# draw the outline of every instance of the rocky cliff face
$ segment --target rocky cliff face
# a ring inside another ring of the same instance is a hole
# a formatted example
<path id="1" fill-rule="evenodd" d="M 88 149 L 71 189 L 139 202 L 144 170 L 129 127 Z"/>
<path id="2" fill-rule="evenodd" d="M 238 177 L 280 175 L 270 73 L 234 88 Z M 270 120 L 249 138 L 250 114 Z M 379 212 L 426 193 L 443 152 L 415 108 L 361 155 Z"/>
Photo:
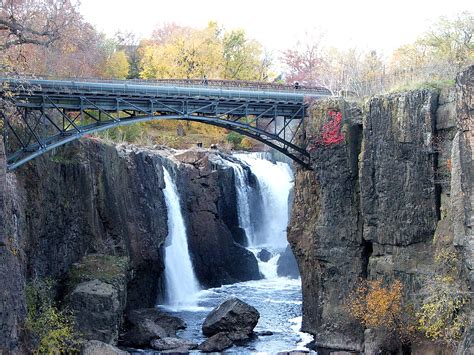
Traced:
<path id="1" fill-rule="evenodd" d="M 472 77 L 474 69 L 459 76 L 457 92 L 424 90 L 373 97 L 362 107 L 347 102 L 331 100 L 314 103 L 311 109 L 311 118 L 306 128 L 306 134 L 312 159 L 312 171 L 297 170 L 295 185 L 295 197 L 288 237 L 298 262 L 302 278 L 303 292 L 303 330 L 314 334 L 316 345 L 323 347 L 373 353 L 387 346 L 382 338 L 364 329 L 349 316 L 345 307 L 348 296 L 360 279 L 392 281 L 396 279 L 402 281 L 406 298 L 416 301 L 426 282 L 435 272 L 434 253 L 441 248 L 456 247 L 466 271 L 464 275 L 459 275 L 459 286 L 467 291 L 469 276 L 472 272 L 472 237 L 467 229 L 470 202 L 466 197 L 470 188 L 471 154 L 467 130 L 461 131 L 455 117 L 461 112 L 472 123 Z M 328 110 L 344 114 L 340 130 L 333 121 L 335 116 L 328 116 Z M 426 353 L 427 349 L 420 346 L 411 349 L 416 353 Z"/>
<path id="2" fill-rule="evenodd" d="M 14 176 L 7 174 L 5 168 L 5 160 L 3 140 L 0 137 L 0 278 L 2 286 L 0 290 L 0 351 L 9 350 L 18 351 L 20 344 L 21 329 L 26 312 L 25 301 L 25 278 L 22 276 L 24 272 L 24 266 L 22 262 L 22 255 L 20 247 L 20 237 L 24 229 L 23 217 L 20 219 L 16 217 L 23 207 L 21 199 L 17 198 L 16 187 Z"/>
<path id="3" fill-rule="evenodd" d="M 51 154 L 40 157 L 14 173 L 1 172 L 2 205 L 6 235 L 2 235 L 0 241 L 0 270 L 1 282 L 10 286 L 2 289 L 0 301 L 0 348 L 13 349 L 18 341 L 20 327 L 25 314 L 25 300 L 23 294 L 26 280 L 46 277 L 59 280 L 60 284 L 69 282 L 68 271 L 86 255 L 97 253 L 127 257 L 129 261 L 125 294 L 121 291 L 107 286 L 107 280 L 100 280 L 100 287 L 92 283 L 97 281 L 87 279 L 77 287 L 75 297 L 69 297 L 76 308 L 83 304 L 81 300 L 107 289 L 120 304 L 113 303 L 110 319 L 121 323 L 114 314 L 126 308 L 131 309 L 153 307 L 162 292 L 163 250 L 167 232 L 167 209 L 163 193 L 164 183 L 162 166 L 167 166 L 175 174 L 189 233 L 189 243 L 199 282 L 207 286 L 259 278 L 257 261 L 253 255 L 244 248 L 235 243 L 231 231 L 233 220 L 237 221 L 233 170 L 222 163 L 223 157 L 209 152 L 189 153 L 188 157 L 165 150 L 160 151 L 108 145 L 94 139 L 88 139 L 67 146 Z M 117 332 L 98 339 L 116 342 Z M 106 303 L 98 300 L 99 306 Z"/>

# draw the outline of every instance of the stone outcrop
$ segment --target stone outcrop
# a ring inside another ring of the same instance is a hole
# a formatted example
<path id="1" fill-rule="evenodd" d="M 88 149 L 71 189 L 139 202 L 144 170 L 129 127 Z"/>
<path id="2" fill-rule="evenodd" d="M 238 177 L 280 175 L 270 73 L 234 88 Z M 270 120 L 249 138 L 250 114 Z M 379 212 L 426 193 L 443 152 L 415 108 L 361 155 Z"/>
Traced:
<path id="1" fill-rule="evenodd" d="M 166 208 L 162 190 L 164 186 L 163 175 L 160 162 L 163 158 L 159 155 L 129 151 L 91 139 L 68 145 L 52 154 L 40 157 L 15 172 L 21 194 L 25 202 L 24 213 L 28 214 L 28 222 L 22 240 L 27 258 L 27 277 L 47 277 L 61 279 L 73 265 L 88 253 L 98 253 L 128 256 L 133 270 L 128 285 L 128 308 L 153 306 L 159 289 L 157 282 L 163 270 L 161 248 L 167 235 Z"/>
<path id="2" fill-rule="evenodd" d="M 303 330 L 315 335 L 315 345 L 325 348 L 374 353 L 395 344 L 387 344 L 383 332 L 364 331 L 360 324 L 350 317 L 345 306 L 348 296 L 361 279 L 382 280 L 388 283 L 399 280 L 403 283 L 405 296 L 412 304 L 421 299 L 426 282 L 436 273 L 434 254 L 442 248 L 454 248 L 463 267 L 455 286 L 462 292 L 472 291 L 472 222 L 470 222 L 472 192 L 472 82 L 474 66 L 458 77 L 456 90 L 419 90 L 373 97 L 363 107 L 341 100 L 327 100 L 315 103 L 311 107 L 311 119 L 306 128 L 306 137 L 312 160 L 313 171 L 298 169 L 295 179 L 295 196 L 288 237 L 301 271 L 303 294 Z M 342 112 L 343 120 L 336 138 L 323 140 L 324 127 L 334 117 L 327 114 L 329 110 Z M 459 353 L 471 345 L 472 329 L 468 328 Z M 419 346 L 412 349 L 416 354 L 424 353 Z"/>
<path id="3" fill-rule="evenodd" d="M 68 274 L 67 287 L 70 291 L 65 303 L 68 309 L 72 311 L 75 316 L 75 325 L 82 338 L 88 340 L 97 340 L 116 345 L 123 319 L 123 313 L 126 307 L 128 271 L 128 258 L 96 254 L 89 254 L 82 259 L 80 263 L 74 264 Z"/>
<path id="4" fill-rule="evenodd" d="M 142 347 L 146 347 L 150 346 L 151 342 L 156 339 L 172 338 L 176 338 L 176 332 L 181 329 L 185 329 L 186 324 L 182 319 L 170 315 L 155 308 L 150 308 L 148 309 L 139 309 L 130 311 L 126 317 L 125 327 L 127 330 L 121 338 L 121 344 L 127 346 Z"/>
<path id="5" fill-rule="evenodd" d="M 91 340 L 84 343 L 81 350 L 80 354 L 83 355 L 126 355 L 130 353 L 126 352 L 119 349 L 109 344 L 96 340 Z"/>
<path id="6" fill-rule="evenodd" d="M 290 246 L 287 246 L 284 252 L 280 256 L 277 262 L 277 272 L 278 276 L 283 277 L 287 277 L 295 279 L 299 278 L 300 276 L 296 259 Z"/>
<path id="7" fill-rule="evenodd" d="M 227 333 L 221 332 L 214 335 L 207 339 L 202 343 L 198 347 L 198 349 L 203 352 L 220 352 L 232 346 L 234 342 L 229 338 Z"/>
<path id="8" fill-rule="evenodd" d="M 202 328 L 203 334 L 207 336 L 212 336 L 220 332 L 243 334 L 247 336 L 251 334 L 257 323 L 260 316 L 257 310 L 253 307 L 235 297 L 227 300 L 210 312 L 204 321 Z"/>
<path id="9" fill-rule="evenodd" d="M 192 341 L 184 339 L 178 338 L 167 337 L 165 338 L 152 340 L 150 345 L 154 349 L 159 351 L 163 351 L 172 350 L 177 353 L 185 353 L 198 347 L 198 345 Z"/>
<path id="10" fill-rule="evenodd" d="M 272 257 L 273 256 L 271 252 L 264 248 L 265 249 L 261 249 L 257 254 L 257 258 L 263 262 L 268 262 Z"/>
<path id="11" fill-rule="evenodd" d="M 232 233 L 232 229 L 238 222 L 236 211 L 237 204 L 233 169 L 226 164 L 222 156 L 218 153 L 206 154 L 201 151 L 188 151 L 181 154 L 174 155 L 173 158 L 186 164 L 179 165 L 179 173 L 178 178 L 180 191 L 183 195 L 183 208 L 185 217 L 188 221 L 187 226 L 189 248 L 194 261 L 196 276 L 204 287 L 215 287 L 240 281 L 254 280 L 260 278 L 257 261 L 254 254 L 236 242 Z"/>
<path id="12" fill-rule="evenodd" d="M 118 340 L 120 321 L 123 311 L 120 307 L 119 297 L 117 291 L 112 285 L 96 280 L 79 283 L 69 296 L 68 303 L 75 315 L 75 324 L 82 337 L 89 340 L 98 340 L 106 343 L 115 344 Z"/>

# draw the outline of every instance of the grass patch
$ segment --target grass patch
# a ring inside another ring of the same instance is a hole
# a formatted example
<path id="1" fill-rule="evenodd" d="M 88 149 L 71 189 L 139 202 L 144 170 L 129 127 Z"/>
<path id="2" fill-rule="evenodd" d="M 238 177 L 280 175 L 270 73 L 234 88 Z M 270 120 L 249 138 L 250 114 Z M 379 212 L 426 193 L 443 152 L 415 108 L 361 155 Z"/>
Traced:
<path id="1" fill-rule="evenodd" d="M 73 265 L 69 272 L 68 288 L 71 290 L 78 284 L 82 282 L 89 281 L 97 279 L 103 282 L 115 285 L 119 285 L 126 279 L 129 265 L 129 258 L 127 257 L 97 254 L 91 254 L 84 256 L 80 263 L 77 263 Z"/>
<path id="2" fill-rule="evenodd" d="M 452 80 L 435 80 L 433 81 L 419 81 L 409 82 L 397 85 L 393 87 L 389 91 L 389 93 L 398 93 L 407 91 L 411 91 L 424 89 L 428 89 L 441 90 L 441 89 L 454 87 L 456 81 Z"/>

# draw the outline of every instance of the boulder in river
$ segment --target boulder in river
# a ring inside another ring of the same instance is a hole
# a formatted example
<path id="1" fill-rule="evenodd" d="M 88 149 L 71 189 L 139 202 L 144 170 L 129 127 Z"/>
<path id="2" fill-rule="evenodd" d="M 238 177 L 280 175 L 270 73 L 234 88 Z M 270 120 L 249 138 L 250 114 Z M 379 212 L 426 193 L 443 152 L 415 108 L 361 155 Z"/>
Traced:
<path id="1" fill-rule="evenodd" d="M 228 333 L 224 332 L 220 332 L 220 333 L 215 334 L 199 345 L 198 349 L 202 351 L 203 352 L 220 352 L 232 346 L 233 345 L 233 341 L 228 337 Z"/>
<path id="2" fill-rule="evenodd" d="M 202 328 L 203 334 L 207 336 L 212 336 L 218 333 L 224 332 L 233 333 L 242 333 L 248 335 L 252 333 L 255 326 L 256 326 L 260 316 L 258 311 L 253 307 L 242 301 L 237 298 L 233 297 L 224 302 L 209 313 L 204 322 Z"/>
<path id="3" fill-rule="evenodd" d="M 271 252 L 264 248 L 259 251 L 257 255 L 258 259 L 262 261 L 263 262 L 268 262 L 272 257 L 273 256 Z"/>
<path id="4" fill-rule="evenodd" d="M 95 340 L 91 340 L 84 343 L 81 350 L 81 355 L 128 355 L 129 353 L 121 350 L 109 344 L 99 341 Z"/>
<path id="5" fill-rule="evenodd" d="M 176 337 L 177 330 L 186 328 L 186 323 L 181 319 L 163 312 L 154 308 L 147 309 L 143 309 L 133 310 L 128 313 L 126 318 L 128 331 L 122 336 L 122 344 L 128 346 L 145 347 L 149 346 L 152 340 L 172 337 Z"/>
<path id="6" fill-rule="evenodd" d="M 153 349 L 161 351 L 171 350 L 175 350 L 179 352 L 186 352 L 193 349 L 197 348 L 198 344 L 186 339 L 177 338 L 173 337 L 164 337 L 166 338 L 152 340 L 150 344 Z"/>

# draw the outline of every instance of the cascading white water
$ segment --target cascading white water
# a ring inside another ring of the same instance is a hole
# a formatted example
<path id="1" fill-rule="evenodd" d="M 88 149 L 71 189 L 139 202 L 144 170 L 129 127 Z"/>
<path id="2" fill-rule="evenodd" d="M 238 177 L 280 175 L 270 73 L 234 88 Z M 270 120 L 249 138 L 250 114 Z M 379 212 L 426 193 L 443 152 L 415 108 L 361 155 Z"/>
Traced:
<path id="1" fill-rule="evenodd" d="M 237 199 L 237 204 L 239 224 L 240 228 L 244 229 L 246 235 L 247 241 L 247 245 L 253 245 L 254 235 L 251 222 L 250 213 L 249 195 L 250 189 L 246 176 L 245 172 L 242 166 L 236 163 L 231 162 L 227 162 L 233 169 L 236 181 Z"/>
<path id="2" fill-rule="evenodd" d="M 166 299 L 167 305 L 176 308 L 192 306 L 196 304 L 195 296 L 199 290 L 199 285 L 195 276 L 191 260 L 189 253 L 185 225 L 181 210 L 179 198 L 176 186 L 171 177 L 167 169 L 163 167 L 165 184 L 164 194 L 168 212 L 168 228 L 167 245 L 165 249 L 165 261 Z"/>
<path id="3" fill-rule="evenodd" d="M 268 246 L 277 249 L 283 249 L 287 246 L 286 230 L 288 223 L 288 204 L 289 194 L 293 184 L 293 174 L 288 164 L 280 162 L 274 163 L 268 160 L 264 159 L 258 154 L 239 154 L 235 156 L 245 162 L 250 168 L 252 172 L 258 179 L 263 204 L 256 230 L 254 231 L 251 246 L 256 247 Z"/>

